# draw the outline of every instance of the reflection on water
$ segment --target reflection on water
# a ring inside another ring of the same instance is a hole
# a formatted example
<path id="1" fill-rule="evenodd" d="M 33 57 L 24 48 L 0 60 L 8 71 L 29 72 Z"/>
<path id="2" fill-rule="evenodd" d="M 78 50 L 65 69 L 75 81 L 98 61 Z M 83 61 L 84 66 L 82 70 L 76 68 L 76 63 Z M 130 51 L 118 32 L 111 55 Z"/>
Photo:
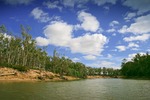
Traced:
<path id="1" fill-rule="evenodd" d="M 133 80 L 115 79 L 93 79 L 89 80 L 72 81 L 68 82 L 7 82 L 9 81 L 4 82 L 0 82 L 0 100 L 150 100 L 150 80 Z"/>

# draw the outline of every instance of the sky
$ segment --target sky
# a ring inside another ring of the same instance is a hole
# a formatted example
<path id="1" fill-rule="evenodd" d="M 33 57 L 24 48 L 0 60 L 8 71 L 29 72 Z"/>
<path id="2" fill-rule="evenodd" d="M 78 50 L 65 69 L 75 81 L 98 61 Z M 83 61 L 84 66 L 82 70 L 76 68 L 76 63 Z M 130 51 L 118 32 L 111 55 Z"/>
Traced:
<path id="1" fill-rule="evenodd" d="M 73 60 L 75 62 L 81 62 L 88 66 L 99 68 L 99 67 L 116 68 L 121 68 L 120 66 L 123 59 L 126 58 L 129 60 L 137 53 L 143 54 L 150 51 L 150 0 L 0 0 L 0 25 L 4 24 L 11 33 L 16 36 L 21 36 L 20 29 L 20 25 L 29 26 L 31 27 L 30 34 L 36 41 L 36 45 L 39 47 L 43 47 L 47 46 L 46 52 L 47 50 L 48 55 L 52 56 L 54 48 L 62 55 Z"/>

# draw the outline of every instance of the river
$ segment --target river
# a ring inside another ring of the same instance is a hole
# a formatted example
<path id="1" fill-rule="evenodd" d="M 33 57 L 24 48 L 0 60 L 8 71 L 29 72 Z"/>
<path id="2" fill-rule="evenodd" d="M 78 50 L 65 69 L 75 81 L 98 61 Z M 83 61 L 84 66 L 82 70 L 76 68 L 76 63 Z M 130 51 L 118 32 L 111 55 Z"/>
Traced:
<path id="1" fill-rule="evenodd" d="M 119 79 L 87 79 L 85 80 L 76 81 L 62 82 L 21 82 L 5 81 L 0 81 L 0 100 L 150 100 L 150 80 L 139 80 Z"/>

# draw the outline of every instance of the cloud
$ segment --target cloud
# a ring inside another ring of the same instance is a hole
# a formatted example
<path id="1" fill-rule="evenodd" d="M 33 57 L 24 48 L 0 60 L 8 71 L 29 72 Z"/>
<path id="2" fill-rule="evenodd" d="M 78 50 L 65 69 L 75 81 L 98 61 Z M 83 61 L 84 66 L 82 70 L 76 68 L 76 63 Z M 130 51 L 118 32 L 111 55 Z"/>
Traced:
<path id="1" fill-rule="evenodd" d="M 78 8 L 82 8 L 84 4 L 85 4 L 90 0 L 62 0 L 61 4 L 62 3 L 65 7 L 73 7 L 71 8 L 75 7 L 76 4 Z"/>
<path id="2" fill-rule="evenodd" d="M 118 21 L 114 20 L 113 21 L 109 23 L 109 25 L 111 28 L 112 29 L 107 29 L 109 30 L 105 31 L 109 33 L 116 32 L 116 25 L 120 24 L 119 23 Z"/>
<path id="3" fill-rule="evenodd" d="M 107 39 L 106 37 L 101 34 L 90 34 L 92 35 L 88 34 L 83 35 L 85 36 L 80 36 L 76 38 L 73 38 L 71 43 L 70 46 L 72 52 L 74 53 L 78 53 L 78 52 L 83 54 L 92 55 L 98 55 L 103 51 L 103 47 L 105 43 L 106 44 L 108 40 Z"/>
<path id="4" fill-rule="evenodd" d="M 117 31 L 120 33 L 126 33 L 127 31 L 128 26 L 126 25 L 125 25 L 120 29 Z"/>
<path id="5" fill-rule="evenodd" d="M 112 36 L 116 36 L 116 33 L 113 33 Z"/>
<path id="6" fill-rule="evenodd" d="M 114 66 L 116 64 L 114 62 L 106 61 L 101 61 L 100 64 L 101 67 L 105 67 L 110 68 Z"/>
<path id="7" fill-rule="evenodd" d="M 117 49 L 121 52 L 126 50 L 127 48 L 125 46 L 119 45 L 121 46 L 116 46 Z"/>
<path id="8" fill-rule="evenodd" d="M 114 62 L 103 60 L 102 61 L 98 61 L 93 63 L 88 64 L 88 66 L 94 67 L 97 68 L 101 68 L 99 67 L 103 68 L 104 67 L 109 68 L 113 68 L 118 69 L 119 68 L 119 69 L 121 68 L 117 66 Z"/>
<path id="9" fill-rule="evenodd" d="M 130 50 L 138 51 L 139 49 L 139 45 L 135 43 L 131 42 L 130 42 L 127 47 L 127 49 L 132 49 Z"/>
<path id="10" fill-rule="evenodd" d="M 137 48 L 132 48 L 130 49 L 136 51 L 141 50 Z"/>
<path id="11" fill-rule="evenodd" d="M 42 37 L 38 37 L 34 40 L 36 40 L 36 44 L 40 46 L 47 46 L 49 43 L 48 39 Z"/>
<path id="12" fill-rule="evenodd" d="M 49 39 L 49 43 L 54 45 L 57 46 L 64 46 L 66 47 L 70 44 L 67 44 L 71 41 L 72 37 L 73 26 L 66 23 L 64 22 L 56 21 L 54 22 L 53 22 L 49 25 L 46 26 L 44 30 L 44 35 Z"/>
<path id="13" fill-rule="evenodd" d="M 6 3 L 12 5 L 17 5 L 22 4 L 27 5 L 31 3 L 31 2 L 35 0 L 2 0 Z"/>
<path id="14" fill-rule="evenodd" d="M 123 5 L 127 6 L 133 9 L 133 10 L 137 10 L 137 14 L 139 15 L 144 13 L 150 11 L 150 5 L 149 7 L 150 1 L 150 0 L 137 0 L 139 1 L 135 0 L 127 0 L 123 2 Z"/>
<path id="15" fill-rule="evenodd" d="M 131 42 L 132 43 L 129 43 L 128 47 L 130 48 L 135 47 L 139 47 L 139 45 L 135 43 Z"/>
<path id="16" fill-rule="evenodd" d="M 47 22 L 51 20 L 48 15 L 49 14 L 44 12 L 44 11 L 37 7 L 38 8 L 34 8 L 31 12 L 31 14 L 34 18 L 35 19 L 36 19 L 40 22 Z"/>
<path id="17" fill-rule="evenodd" d="M 97 4 L 99 6 L 103 5 L 107 3 L 113 4 L 117 4 L 116 3 L 117 0 L 93 0 L 95 4 Z"/>
<path id="18" fill-rule="evenodd" d="M 116 4 L 116 1 L 118 0 L 60 0 L 59 3 L 65 7 L 75 8 L 73 7 L 81 8 L 85 8 L 85 6 L 88 2 L 93 3 L 99 6 L 103 5 L 107 3 L 112 4 Z M 108 9 L 108 8 L 109 7 L 105 8 Z M 55 3 L 54 4 L 55 6 Z"/>
<path id="19" fill-rule="evenodd" d="M 87 34 L 89 33 L 82 35 L 84 36 L 79 36 L 75 38 L 75 37 L 72 36 L 73 32 L 73 25 L 70 25 L 65 22 L 59 21 L 54 21 L 56 22 L 51 22 L 51 24 L 46 26 L 44 29 L 44 34 L 49 43 L 49 44 L 57 46 L 66 47 L 70 48 L 71 52 L 74 53 L 81 53 L 81 54 L 97 56 L 100 55 L 100 54 L 103 50 L 104 45 L 108 42 L 107 37 L 106 37 L 101 34 L 96 33 L 94 34 Z M 36 42 L 40 43 L 39 41 Z M 38 40 L 37 38 L 36 40 Z"/>
<path id="20" fill-rule="evenodd" d="M 148 52 L 150 52 L 150 49 L 147 49 Z"/>
<path id="21" fill-rule="evenodd" d="M 107 10 L 111 9 L 107 6 L 102 7 L 106 10 Z"/>
<path id="22" fill-rule="evenodd" d="M 87 13 L 83 11 L 81 11 L 80 13 L 79 11 L 78 18 L 81 23 L 81 26 L 80 27 L 86 31 L 96 32 L 98 29 L 100 25 L 96 17 L 89 13 Z"/>
<path id="23" fill-rule="evenodd" d="M 126 17 L 124 19 L 127 21 L 131 21 L 129 20 L 136 16 L 136 13 L 132 12 L 128 12 L 130 13 L 127 13 Z"/>
<path id="24" fill-rule="evenodd" d="M 80 60 L 81 59 L 74 57 L 76 58 L 72 58 L 72 61 L 75 62 L 79 62 Z"/>
<path id="25" fill-rule="evenodd" d="M 76 3 L 75 0 L 63 0 L 62 2 L 64 6 L 70 7 L 74 7 L 75 3 Z"/>
<path id="26" fill-rule="evenodd" d="M 113 28 L 112 29 L 108 29 L 107 32 L 110 33 L 115 32 L 117 30 Z"/>
<path id="27" fill-rule="evenodd" d="M 123 33 L 130 32 L 134 34 L 138 34 L 149 33 L 150 31 L 150 27 L 149 29 L 150 23 L 150 14 L 147 14 L 149 15 L 139 17 L 134 20 L 136 21 L 129 26 L 131 27 L 124 26 L 118 31 L 121 33 Z"/>
<path id="28" fill-rule="evenodd" d="M 138 34 L 146 33 L 150 32 L 150 27 L 149 29 L 150 23 L 150 13 L 149 15 L 138 17 L 140 18 L 135 19 L 135 23 L 131 24 L 129 28 L 126 30 L 135 34 L 137 33 Z"/>
<path id="29" fill-rule="evenodd" d="M 90 55 L 86 55 L 88 56 L 83 56 L 84 59 L 89 60 L 95 60 L 96 58 L 96 56 Z"/>
<path id="30" fill-rule="evenodd" d="M 109 24 L 109 26 L 114 27 L 114 26 L 119 24 L 119 22 L 115 20 L 113 21 Z"/>
<path id="31" fill-rule="evenodd" d="M 136 36 L 125 37 L 123 40 L 127 42 L 134 41 L 145 41 L 149 39 L 150 39 L 150 34 L 144 34 Z"/>
<path id="32" fill-rule="evenodd" d="M 120 52 L 125 51 L 128 49 L 134 50 L 138 50 L 139 46 L 138 44 L 131 42 L 127 45 L 129 46 L 122 46 L 124 45 L 116 46 L 116 47 Z"/>
<path id="33" fill-rule="evenodd" d="M 52 2 L 48 1 L 49 2 L 44 2 L 43 5 L 46 5 L 48 8 L 53 9 L 57 8 L 58 9 L 61 11 L 62 9 L 62 7 L 57 5 L 60 3 L 57 1 Z"/>
<path id="34" fill-rule="evenodd" d="M 112 58 L 112 55 L 110 54 L 107 55 L 108 58 Z"/>
<path id="35" fill-rule="evenodd" d="M 127 60 L 127 61 L 131 61 L 135 56 L 136 55 L 137 55 L 137 53 L 132 53 L 134 54 L 129 54 Z M 142 52 L 138 53 L 138 54 L 143 55 L 145 55 L 145 53 L 143 52 Z"/>

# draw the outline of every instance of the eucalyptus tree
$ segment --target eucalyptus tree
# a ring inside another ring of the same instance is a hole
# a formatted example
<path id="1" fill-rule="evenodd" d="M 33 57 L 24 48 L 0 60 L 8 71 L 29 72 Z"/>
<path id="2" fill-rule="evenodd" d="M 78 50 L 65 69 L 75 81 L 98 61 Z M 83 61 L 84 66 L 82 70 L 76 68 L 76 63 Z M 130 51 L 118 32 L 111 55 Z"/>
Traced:
<path id="1" fill-rule="evenodd" d="M 143 55 L 139 54 L 136 54 L 131 61 L 127 61 L 127 62 L 122 64 L 122 66 L 121 71 L 124 76 L 132 77 L 136 76 L 137 77 L 146 77 L 150 78 L 150 55 L 147 53 Z"/>

